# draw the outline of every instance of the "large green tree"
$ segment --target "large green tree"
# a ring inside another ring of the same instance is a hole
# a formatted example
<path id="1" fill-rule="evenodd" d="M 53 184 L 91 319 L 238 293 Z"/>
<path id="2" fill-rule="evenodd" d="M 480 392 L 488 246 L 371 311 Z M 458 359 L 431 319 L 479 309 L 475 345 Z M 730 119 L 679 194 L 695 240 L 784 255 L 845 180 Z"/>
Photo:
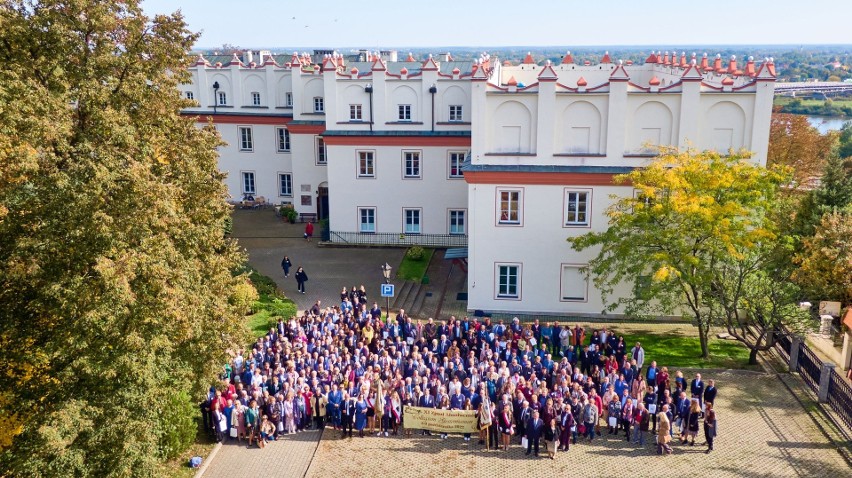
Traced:
<path id="1" fill-rule="evenodd" d="M 767 213 L 774 205 L 778 185 L 790 178 L 787 174 L 755 165 L 744 155 L 721 156 L 714 152 L 699 153 L 665 150 L 648 165 L 616 178 L 616 182 L 632 185 L 637 194 L 619 198 L 606 212 L 610 224 L 606 231 L 589 233 L 568 240 L 576 250 L 598 248 L 597 256 L 589 262 L 588 269 L 609 310 L 623 309 L 627 315 L 673 314 L 686 313 L 698 326 L 702 357 L 709 357 L 708 338 L 711 322 L 720 316 L 711 290 L 718 277 L 718 266 L 721 261 L 745 259 L 749 251 L 776 237 Z M 634 295 L 614 297 L 613 290 L 623 283 L 635 283 Z"/>
<path id="2" fill-rule="evenodd" d="M 178 82 L 188 81 L 187 54 L 197 36 L 189 32 L 180 14 L 146 17 L 135 0 L 0 0 L 0 179 L 0 418 L 0 476 L 148 476 L 158 474 L 158 462 L 180 450 L 181 439 L 192 425 L 186 400 L 202 398 L 228 348 L 246 338 L 240 312 L 227 302 L 231 290 L 246 279 L 232 274 L 244 257 L 222 235 L 222 225 L 229 212 L 215 148 L 221 143 L 213 128 L 200 129 L 178 112 L 189 104 L 178 95 Z"/>

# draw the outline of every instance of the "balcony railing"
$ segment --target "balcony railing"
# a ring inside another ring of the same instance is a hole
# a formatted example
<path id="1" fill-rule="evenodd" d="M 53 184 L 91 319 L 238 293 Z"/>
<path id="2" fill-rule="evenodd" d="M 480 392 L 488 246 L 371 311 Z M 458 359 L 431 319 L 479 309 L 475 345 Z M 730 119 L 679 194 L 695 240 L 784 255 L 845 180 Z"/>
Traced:
<path id="1" fill-rule="evenodd" d="M 336 244 L 366 245 L 408 246 L 417 245 L 431 247 L 467 247 L 467 236 L 462 234 L 415 234 L 393 233 L 366 233 L 339 231 L 330 231 L 329 238 L 329 242 Z"/>

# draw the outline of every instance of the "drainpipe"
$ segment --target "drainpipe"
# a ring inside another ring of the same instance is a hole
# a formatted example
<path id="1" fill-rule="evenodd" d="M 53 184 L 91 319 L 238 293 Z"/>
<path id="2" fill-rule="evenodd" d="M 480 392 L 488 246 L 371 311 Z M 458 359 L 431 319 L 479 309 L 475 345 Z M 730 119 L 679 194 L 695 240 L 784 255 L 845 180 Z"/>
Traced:
<path id="1" fill-rule="evenodd" d="M 432 84 L 429 89 L 429 93 L 431 94 L 431 131 L 434 132 L 435 130 L 435 95 L 437 92 L 437 88 L 435 84 Z"/>
<path id="2" fill-rule="evenodd" d="M 371 133 L 373 130 L 373 87 L 371 83 L 368 83 L 365 87 L 365 92 L 369 94 L 369 104 L 370 110 L 369 125 L 369 129 Z"/>

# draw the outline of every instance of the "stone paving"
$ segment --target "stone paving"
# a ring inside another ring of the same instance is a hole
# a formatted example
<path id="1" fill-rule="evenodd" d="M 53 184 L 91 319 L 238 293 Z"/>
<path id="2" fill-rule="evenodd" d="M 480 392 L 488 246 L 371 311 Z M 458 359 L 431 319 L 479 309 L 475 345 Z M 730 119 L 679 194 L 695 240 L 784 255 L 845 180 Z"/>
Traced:
<path id="1" fill-rule="evenodd" d="M 612 475 L 602 471 L 629 470 L 630 477 L 694 476 L 735 477 L 832 477 L 849 476 L 850 467 L 815 425 L 812 419 L 773 374 L 739 371 L 727 371 L 704 375 L 716 379 L 720 391 L 717 401 L 719 431 L 714 452 L 706 455 L 702 432 L 695 447 L 675 444 L 673 456 L 656 456 L 652 439 L 642 447 L 606 435 L 590 444 L 584 442 L 558 454 L 556 460 L 527 457 L 515 441 L 508 452 L 485 451 L 475 440 L 465 443 L 459 435 L 442 441 L 436 436 L 339 438 L 339 433 L 327 428 L 317 446 L 318 432 L 305 432 L 274 443 L 262 450 L 226 444 L 210 465 L 205 477 L 236 476 L 327 477 L 331 476 L 364 477 L 391 475 L 396 477 L 515 476 L 546 476 L 560 473 L 583 476 L 591 469 L 593 476 Z"/>
<path id="2" fill-rule="evenodd" d="M 233 235 L 248 252 L 250 264 L 263 274 L 273 278 L 285 295 L 295 301 L 299 309 L 309 308 L 319 299 L 325 304 L 331 299 L 337 305 L 342 287 L 365 286 L 370 301 L 375 301 L 384 307 L 384 301 L 380 296 L 379 287 L 384 281 L 380 266 L 387 261 L 396 271 L 405 251 L 401 248 L 343 248 L 318 246 L 320 229 L 317 224 L 313 241 L 309 243 L 303 239 L 304 224 L 289 224 L 276 217 L 272 209 L 236 210 L 233 216 Z M 303 267 L 309 278 L 304 295 L 298 293 L 294 273 L 298 266 Z M 286 253 L 294 264 L 289 277 L 285 279 L 280 263 Z"/>

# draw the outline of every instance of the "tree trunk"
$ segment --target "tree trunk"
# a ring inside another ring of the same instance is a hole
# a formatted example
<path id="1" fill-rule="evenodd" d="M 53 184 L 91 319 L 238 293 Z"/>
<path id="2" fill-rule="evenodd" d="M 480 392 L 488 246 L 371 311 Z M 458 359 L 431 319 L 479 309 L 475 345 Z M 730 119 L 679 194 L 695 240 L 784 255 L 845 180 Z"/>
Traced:
<path id="1" fill-rule="evenodd" d="M 709 350 L 708 341 L 709 329 L 709 325 L 704 323 L 700 318 L 701 317 L 696 317 L 698 325 L 700 345 L 701 347 L 701 358 L 709 359 Z"/>
<path id="2" fill-rule="evenodd" d="M 748 364 L 751 365 L 756 365 L 758 362 L 757 363 L 758 349 L 753 347 L 750 351 Z"/>

